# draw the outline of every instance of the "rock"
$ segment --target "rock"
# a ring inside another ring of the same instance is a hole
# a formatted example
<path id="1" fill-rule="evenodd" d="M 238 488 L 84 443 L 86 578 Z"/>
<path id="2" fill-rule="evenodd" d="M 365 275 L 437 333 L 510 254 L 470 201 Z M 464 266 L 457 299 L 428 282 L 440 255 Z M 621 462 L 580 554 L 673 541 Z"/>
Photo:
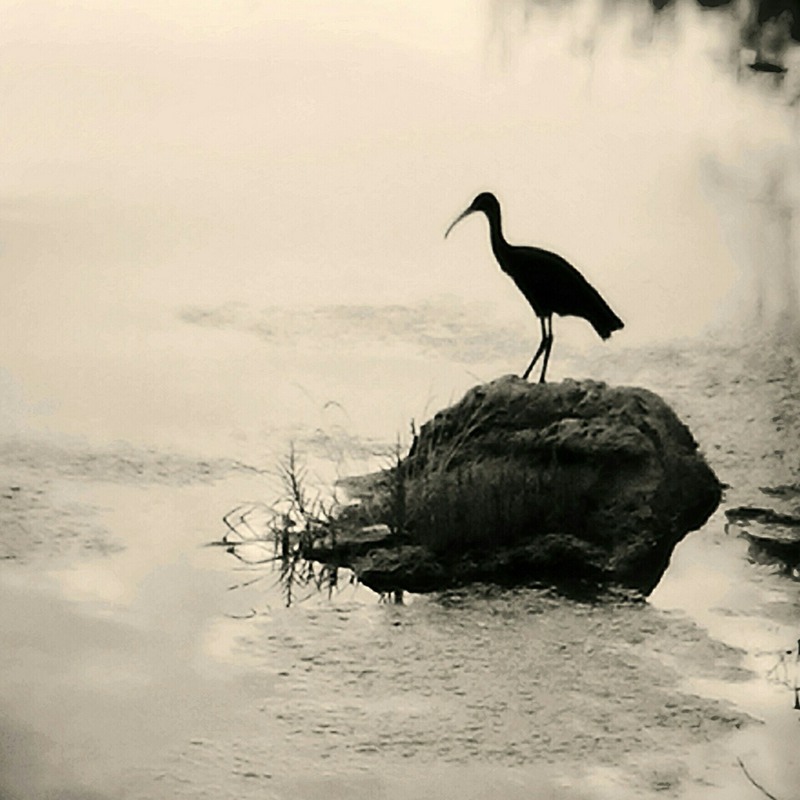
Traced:
<path id="1" fill-rule="evenodd" d="M 756 563 L 776 565 L 785 573 L 796 579 L 800 577 L 800 515 L 793 513 L 785 513 L 771 508 L 744 506 L 725 510 L 725 514 L 729 524 L 736 527 L 740 535 L 748 541 L 750 558 Z M 797 499 L 797 487 L 778 487 L 774 489 L 762 489 L 763 493 L 781 497 L 789 496 Z"/>
<path id="2" fill-rule="evenodd" d="M 395 469 L 356 481 L 360 503 L 342 516 L 347 523 L 336 534 L 339 549 L 327 547 L 325 560 L 352 567 L 362 582 L 378 590 L 432 591 L 479 580 L 509 584 L 539 582 L 564 586 L 579 581 L 603 586 L 616 585 L 649 594 L 664 573 L 674 546 L 690 531 L 702 526 L 719 504 L 722 487 L 704 460 L 691 433 L 661 398 L 645 389 L 612 387 L 593 381 L 534 384 L 509 376 L 472 388 L 459 403 L 440 412 L 422 427 L 407 456 Z M 388 524 L 375 547 L 356 546 L 357 521 Z"/>

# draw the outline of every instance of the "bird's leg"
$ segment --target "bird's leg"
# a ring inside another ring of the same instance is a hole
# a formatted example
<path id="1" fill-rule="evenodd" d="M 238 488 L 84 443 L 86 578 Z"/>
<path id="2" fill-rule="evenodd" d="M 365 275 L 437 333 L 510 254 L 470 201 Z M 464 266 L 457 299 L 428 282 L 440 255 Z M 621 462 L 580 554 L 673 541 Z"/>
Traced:
<path id="1" fill-rule="evenodd" d="M 535 364 L 546 348 L 547 342 L 547 330 L 546 330 L 544 318 L 540 318 L 542 337 L 538 348 L 532 360 L 522 375 L 522 380 L 527 380 L 527 379 Z"/>
<path id="2" fill-rule="evenodd" d="M 547 329 L 543 343 L 546 344 L 542 370 L 539 383 L 545 383 L 545 374 L 549 359 L 553 343 L 552 324 L 552 316 L 546 317 L 547 325 L 545 323 L 545 319 L 542 320 L 543 330 Z"/>

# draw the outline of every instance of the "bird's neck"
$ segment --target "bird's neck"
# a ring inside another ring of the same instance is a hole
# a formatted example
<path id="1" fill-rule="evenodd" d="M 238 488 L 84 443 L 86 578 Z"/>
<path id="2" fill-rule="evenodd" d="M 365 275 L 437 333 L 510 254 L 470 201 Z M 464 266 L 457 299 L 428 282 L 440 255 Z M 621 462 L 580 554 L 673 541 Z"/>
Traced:
<path id="1" fill-rule="evenodd" d="M 510 245 L 505 239 L 502 230 L 500 210 L 489 210 L 484 212 L 489 222 L 491 247 L 495 256 L 501 265 L 504 263 L 503 257 L 509 249 Z"/>

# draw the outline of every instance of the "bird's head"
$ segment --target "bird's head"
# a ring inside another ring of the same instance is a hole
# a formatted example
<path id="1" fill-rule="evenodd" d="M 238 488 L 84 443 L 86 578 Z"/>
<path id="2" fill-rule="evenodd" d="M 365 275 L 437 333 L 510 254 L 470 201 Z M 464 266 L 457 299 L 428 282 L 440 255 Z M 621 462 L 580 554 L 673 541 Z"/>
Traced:
<path id="1" fill-rule="evenodd" d="M 483 192 L 476 196 L 468 208 L 463 211 L 450 225 L 445 233 L 445 239 L 456 224 L 470 214 L 477 212 L 483 212 L 490 218 L 494 215 L 499 214 L 499 203 L 496 197 L 490 192 Z"/>

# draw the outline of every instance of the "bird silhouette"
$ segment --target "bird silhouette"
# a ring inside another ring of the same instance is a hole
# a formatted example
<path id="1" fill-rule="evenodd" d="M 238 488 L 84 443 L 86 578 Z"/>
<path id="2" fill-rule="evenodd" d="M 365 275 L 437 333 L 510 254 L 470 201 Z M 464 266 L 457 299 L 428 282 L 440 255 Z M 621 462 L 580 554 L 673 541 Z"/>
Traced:
<path id="1" fill-rule="evenodd" d="M 452 222 L 445 233 L 445 239 L 457 223 L 472 213 L 483 212 L 488 218 L 492 250 L 502 270 L 511 278 L 530 304 L 540 321 L 542 338 L 537 350 L 521 378 L 527 379 L 538 359 L 544 354 L 540 383 L 545 383 L 545 375 L 553 343 L 552 314 L 585 318 L 603 339 L 608 339 L 612 332 L 623 328 L 624 324 L 598 293 L 574 267 L 558 254 L 536 247 L 511 245 L 507 242 L 502 234 L 500 203 L 491 192 L 483 192 Z"/>

